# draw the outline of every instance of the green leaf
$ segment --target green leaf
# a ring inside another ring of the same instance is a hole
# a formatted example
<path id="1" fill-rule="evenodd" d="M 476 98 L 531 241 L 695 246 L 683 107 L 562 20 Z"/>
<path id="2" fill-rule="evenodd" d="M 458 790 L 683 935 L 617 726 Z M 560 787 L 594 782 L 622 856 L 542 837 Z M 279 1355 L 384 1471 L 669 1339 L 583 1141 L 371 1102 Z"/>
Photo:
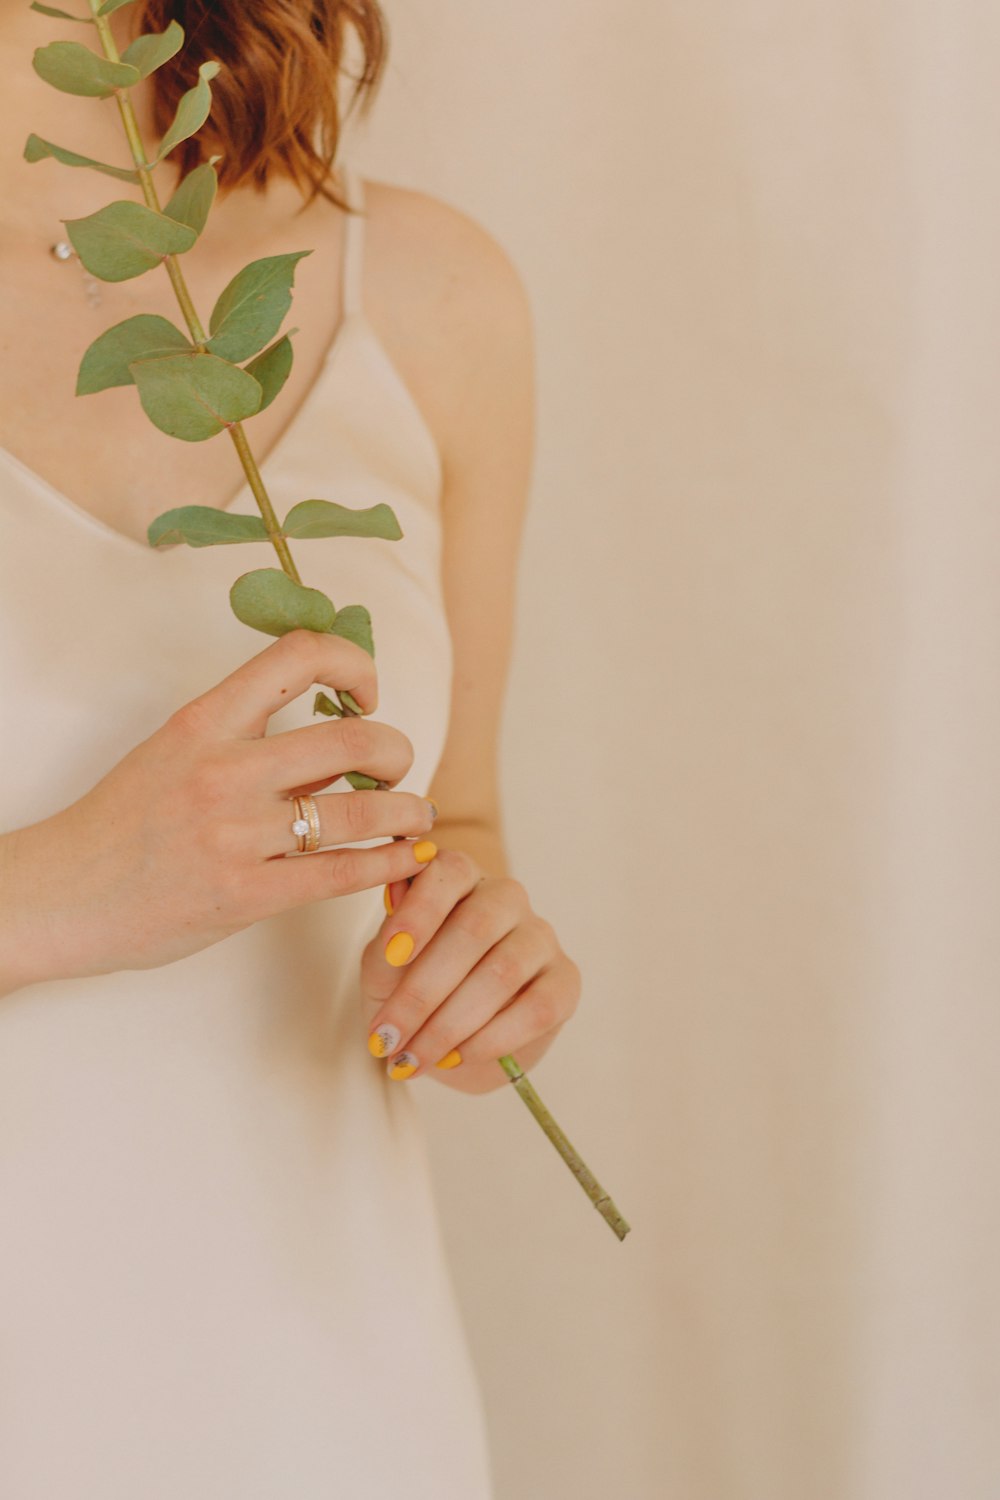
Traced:
<path id="1" fill-rule="evenodd" d="M 334 536 L 354 536 L 377 537 L 389 540 L 399 540 L 403 534 L 392 508 L 383 502 L 360 510 L 319 499 L 311 499 L 299 503 L 290 510 L 281 528 L 286 536 L 303 539 Z"/>
<path id="2" fill-rule="evenodd" d="M 135 383 L 128 365 L 135 360 L 152 358 L 193 348 L 189 339 L 167 319 L 155 314 L 138 314 L 114 325 L 92 343 L 83 356 L 77 378 L 76 395 L 90 394 L 107 388 Z"/>
<path id="3" fill-rule="evenodd" d="M 83 218 L 64 220 L 68 236 L 86 269 L 101 279 L 114 282 L 133 278 L 160 264 L 166 254 L 184 252 L 196 242 L 197 234 L 190 227 L 133 201 L 118 200 Z"/>
<path id="4" fill-rule="evenodd" d="M 373 789 L 377 788 L 379 783 L 374 779 L 362 773 L 352 772 L 346 772 L 345 778 L 355 790 Z"/>
<path id="5" fill-rule="evenodd" d="M 141 78 L 145 78 L 173 56 L 181 49 L 184 41 L 184 29 L 172 19 L 166 29 L 159 33 L 144 33 L 135 38 L 121 55 L 121 61 L 137 68 Z"/>
<path id="6" fill-rule="evenodd" d="M 375 655 L 370 615 L 365 607 L 358 605 L 344 606 L 336 612 L 336 617 L 330 633 L 349 640 L 360 646 L 371 656 Z"/>
<path id="7" fill-rule="evenodd" d="M 89 167 L 118 179 L 134 183 L 139 181 L 138 172 L 134 169 L 128 169 L 106 164 L 58 146 L 32 133 L 28 136 L 23 153 L 24 159 L 32 163 L 50 156 L 67 165 Z"/>
<path id="8" fill-rule="evenodd" d="M 345 689 L 338 689 L 338 695 L 342 703 L 352 710 L 358 715 L 363 716 L 365 712 L 350 693 Z"/>
<path id="9" fill-rule="evenodd" d="M 186 441 L 202 441 L 221 431 L 224 426 L 251 416 L 258 408 L 262 394 L 260 384 L 240 368 L 209 353 L 195 352 L 131 361 L 129 367 L 138 388 L 143 409 L 157 427 L 170 435 Z"/>
<path id="10" fill-rule="evenodd" d="M 221 157 L 214 154 L 207 162 L 203 162 L 184 177 L 163 210 L 165 215 L 187 225 L 200 235 L 206 222 L 216 194 L 218 181 L 214 165 Z"/>
<path id="11" fill-rule="evenodd" d="M 211 92 L 208 81 L 219 72 L 221 65 L 218 61 L 205 61 L 198 67 L 199 81 L 195 86 L 183 94 L 179 100 L 174 119 L 161 141 L 156 155 L 150 165 L 154 165 L 160 161 L 182 141 L 195 134 L 206 121 L 211 109 Z"/>
<path id="12" fill-rule="evenodd" d="M 184 543 L 195 548 L 217 545 L 268 540 L 268 534 L 263 521 L 259 516 L 234 514 L 211 507 L 199 506 L 188 506 L 166 511 L 155 519 L 148 528 L 147 536 L 152 547 Z"/>
<path id="13" fill-rule="evenodd" d="M 337 705 L 323 692 L 318 691 L 315 697 L 313 707 L 313 714 L 320 713 L 330 717 L 343 717 L 343 710 Z"/>
<path id="14" fill-rule="evenodd" d="M 29 8 L 46 15 L 59 18 L 91 24 L 93 20 L 92 16 L 83 17 L 77 16 L 58 8 L 52 7 L 39 3 L 39 0 L 32 0 Z"/>
<path id="15" fill-rule="evenodd" d="M 104 0 L 104 2 L 99 8 L 96 14 L 100 16 L 105 16 L 133 2 L 133 0 Z"/>
<path id="16" fill-rule="evenodd" d="M 243 367 L 261 384 L 264 393 L 258 412 L 266 408 L 281 390 L 291 370 L 293 361 L 293 353 L 290 335 L 286 334 Z"/>
<path id="17" fill-rule="evenodd" d="M 254 355 L 264 347 L 277 331 L 291 303 L 291 292 L 296 262 L 313 251 L 306 250 L 261 258 L 248 264 L 233 278 L 218 298 L 210 318 L 208 348 L 226 358 L 239 361 Z"/>
<path id="18" fill-rule="evenodd" d="M 259 569 L 237 578 L 230 592 L 230 599 L 233 611 L 242 622 L 264 633 L 280 636 L 294 629 L 303 628 L 328 634 L 336 613 L 333 604 L 323 593 L 295 582 L 279 569 Z"/>
<path id="19" fill-rule="evenodd" d="M 127 88 L 138 82 L 140 76 L 137 69 L 127 64 L 111 62 L 79 43 L 70 41 L 56 41 L 44 47 L 36 48 L 33 55 L 33 67 L 40 77 L 59 90 L 75 95 L 108 98 L 119 88 Z"/>

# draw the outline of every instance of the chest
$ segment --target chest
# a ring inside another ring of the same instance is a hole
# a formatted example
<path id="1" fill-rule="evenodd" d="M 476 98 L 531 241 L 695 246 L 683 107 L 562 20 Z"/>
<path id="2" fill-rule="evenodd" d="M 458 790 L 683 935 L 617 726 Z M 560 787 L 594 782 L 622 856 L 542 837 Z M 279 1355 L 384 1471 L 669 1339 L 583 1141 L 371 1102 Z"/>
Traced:
<path id="1" fill-rule="evenodd" d="M 125 535 L 141 540 L 151 519 L 164 510 L 187 503 L 225 507 L 240 490 L 245 477 L 227 432 L 194 444 L 171 438 L 154 427 L 142 410 L 135 387 L 120 387 L 85 396 L 74 395 L 79 363 L 88 345 L 109 327 L 139 313 L 157 313 L 185 327 L 167 273 L 158 269 L 123 283 L 96 283 L 102 301 L 93 307 L 87 297 L 85 274 L 77 258 L 59 263 L 40 242 L 3 245 L 5 274 L 0 284 L 0 445 L 79 507 Z M 293 369 L 279 398 L 244 426 L 258 463 L 275 447 L 317 378 L 342 318 L 341 276 L 343 215 L 331 205 L 289 224 L 249 252 L 226 242 L 211 252 L 200 245 L 180 262 L 197 312 L 206 327 L 212 306 L 229 279 L 250 259 L 297 249 L 313 250 L 297 264 L 292 308 L 282 327 L 295 328 Z"/>

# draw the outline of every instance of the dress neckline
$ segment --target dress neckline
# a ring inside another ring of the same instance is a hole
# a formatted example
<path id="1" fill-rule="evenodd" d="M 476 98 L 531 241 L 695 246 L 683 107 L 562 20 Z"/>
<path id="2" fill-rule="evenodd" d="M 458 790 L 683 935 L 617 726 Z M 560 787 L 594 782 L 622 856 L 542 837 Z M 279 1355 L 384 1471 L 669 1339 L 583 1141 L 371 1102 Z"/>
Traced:
<path id="1" fill-rule="evenodd" d="M 286 446 L 292 439 L 301 422 L 322 391 L 352 328 L 358 324 L 369 326 L 363 312 L 356 308 L 345 311 L 323 358 L 319 371 L 289 421 L 265 456 L 254 455 L 261 472 L 278 462 Z M 36 470 L 0 443 L 0 457 L 6 464 L 39 487 L 56 506 L 74 518 L 131 549 L 137 549 L 149 555 L 156 555 L 157 551 L 146 541 L 135 538 L 112 526 L 78 504 Z M 251 493 L 249 482 L 245 479 L 237 490 L 222 506 L 212 507 L 223 513 L 231 513 L 242 499 Z M 159 552 L 161 556 L 184 549 L 167 548 Z"/>
<path id="2" fill-rule="evenodd" d="M 354 327 L 369 334 L 385 357 L 400 385 L 405 385 L 365 315 L 362 300 L 362 267 L 366 210 L 364 180 L 352 163 L 344 162 L 341 168 L 347 203 L 353 211 L 346 214 L 342 234 L 341 269 L 341 319 L 326 349 L 318 372 L 289 421 L 265 456 L 255 455 L 260 471 L 279 462 L 287 444 L 291 442 L 301 422 L 315 403 Z M 35 484 L 60 511 L 113 539 L 122 546 L 152 554 L 156 551 L 145 540 L 132 537 L 92 514 L 4 446 L 0 444 L 0 460 Z M 252 491 L 246 478 L 223 505 L 212 508 L 229 514 Z M 437 456 L 437 445 L 406 386 L 403 387 Z M 168 548 L 165 553 L 183 549 Z"/>

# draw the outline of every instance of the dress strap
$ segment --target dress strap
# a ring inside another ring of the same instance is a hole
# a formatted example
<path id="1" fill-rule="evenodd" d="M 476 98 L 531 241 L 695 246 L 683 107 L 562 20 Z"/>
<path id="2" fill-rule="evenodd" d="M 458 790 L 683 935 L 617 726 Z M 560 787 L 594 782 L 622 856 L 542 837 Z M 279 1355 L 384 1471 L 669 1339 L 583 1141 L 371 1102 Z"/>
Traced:
<path id="1" fill-rule="evenodd" d="M 344 317 L 359 313 L 362 309 L 362 275 L 365 220 L 363 216 L 365 203 L 362 175 L 350 163 L 344 163 L 344 177 L 347 203 L 356 211 L 346 215 L 342 276 L 342 299 Z"/>

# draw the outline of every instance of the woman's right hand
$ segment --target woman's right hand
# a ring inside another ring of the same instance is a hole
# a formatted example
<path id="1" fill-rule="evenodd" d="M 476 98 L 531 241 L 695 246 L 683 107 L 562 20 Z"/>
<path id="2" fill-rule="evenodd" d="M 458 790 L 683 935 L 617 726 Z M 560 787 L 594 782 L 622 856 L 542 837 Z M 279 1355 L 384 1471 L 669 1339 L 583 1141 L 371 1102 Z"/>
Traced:
<path id="1" fill-rule="evenodd" d="M 160 729 L 126 755 L 89 793 L 61 813 L 0 839 L 0 994 L 39 980 L 162 966 L 207 947 L 259 920 L 293 907 L 405 879 L 421 870 L 410 837 L 426 834 L 434 822 L 430 801 L 413 793 L 363 789 L 318 796 L 323 846 L 407 835 L 370 849 L 339 848 L 284 859 L 296 850 L 291 795 L 317 791 L 352 769 L 395 785 L 413 765 L 413 745 L 399 729 L 366 718 L 346 717 L 266 736 L 268 717 L 315 683 L 350 692 L 367 715 L 378 705 L 375 662 L 361 647 L 342 638 L 299 630 L 286 634 L 198 698 L 180 708 Z"/>

